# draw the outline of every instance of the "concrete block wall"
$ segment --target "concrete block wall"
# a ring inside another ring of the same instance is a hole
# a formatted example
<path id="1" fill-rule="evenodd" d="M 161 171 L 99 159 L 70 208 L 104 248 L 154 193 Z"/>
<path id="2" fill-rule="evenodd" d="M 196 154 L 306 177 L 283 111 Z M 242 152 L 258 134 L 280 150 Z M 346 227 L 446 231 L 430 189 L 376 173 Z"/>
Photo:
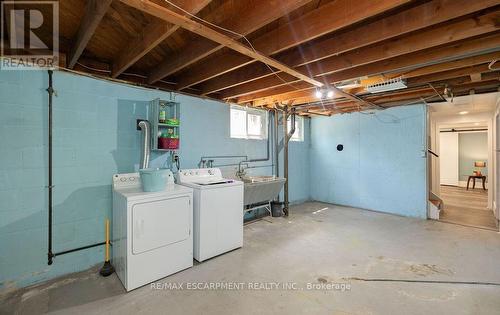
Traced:
<path id="1" fill-rule="evenodd" d="M 413 217 L 427 218 L 427 195 L 426 160 L 425 156 L 426 146 L 426 105 L 421 105 L 408 106 L 391 108 L 372 115 L 364 113 L 357 113 L 313 118 L 311 124 L 311 157 L 310 176 L 315 188 L 311 190 L 311 198 L 315 200 Z M 337 144 L 344 145 L 344 151 L 336 151 Z"/>
<path id="2" fill-rule="evenodd" d="M 62 72 L 54 72 L 54 85 L 57 95 L 54 99 L 54 129 L 53 133 L 54 171 L 54 221 L 53 244 L 55 252 L 100 242 L 104 240 L 104 219 L 111 216 L 111 178 L 114 173 L 134 172 L 139 166 L 141 137 L 135 126 L 137 118 L 147 119 L 149 101 L 155 98 L 170 99 L 170 93 L 134 87 Z M 86 269 L 103 261 L 103 246 L 56 257 L 52 266 L 47 266 L 47 94 L 48 76 L 46 71 L 0 71 L 0 290 L 7 290 L 40 282 L 61 275 Z M 179 151 L 182 168 L 196 168 L 201 156 L 229 154 L 247 155 L 251 158 L 265 157 L 266 141 L 256 140 L 232 139 L 229 135 L 229 105 L 222 103 L 178 94 L 176 100 L 181 103 L 181 147 Z M 304 144 L 291 144 L 291 154 L 301 151 L 294 163 L 301 166 L 306 165 L 308 156 L 303 154 Z M 307 198 L 308 191 L 304 194 L 303 187 L 309 184 L 291 184 L 291 201 Z M 169 154 L 153 154 L 151 167 L 159 167 L 168 164 Z M 253 172 L 266 175 L 272 173 L 271 162 L 262 162 Z"/>

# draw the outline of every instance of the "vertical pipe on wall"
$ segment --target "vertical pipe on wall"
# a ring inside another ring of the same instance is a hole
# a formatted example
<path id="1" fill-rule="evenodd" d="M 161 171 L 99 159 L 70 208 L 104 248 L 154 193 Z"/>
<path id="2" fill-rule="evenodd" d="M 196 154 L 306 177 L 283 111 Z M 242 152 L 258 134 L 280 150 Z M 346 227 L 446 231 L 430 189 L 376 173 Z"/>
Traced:
<path id="1" fill-rule="evenodd" d="M 151 147 L 151 129 L 149 121 L 145 120 L 141 120 L 138 124 L 139 127 L 142 131 L 143 135 L 143 139 L 141 151 L 141 164 L 140 168 L 143 169 L 147 169 L 149 166 Z"/>
<path id="2" fill-rule="evenodd" d="M 274 160 L 275 166 L 275 173 L 276 177 L 279 177 L 279 135 L 278 130 L 279 132 L 279 112 L 275 108 L 274 113 L 274 125 L 273 129 L 274 143 L 274 156 L 275 162 Z M 279 200 L 279 194 L 278 196 L 278 202 Z"/>
<path id="3" fill-rule="evenodd" d="M 53 151 L 53 97 L 55 93 L 53 86 L 53 70 L 48 70 L 48 87 L 46 90 L 48 94 L 48 187 L 47 185 L 48 191 L 48 251 L 47 255 L 48 259 L 48 265 L 52 265 L 54 257 L 78 251 L 106 244 L 105 242 L 101 242 L 94 244 L 55 253 L 53 251 L 53 205 Z"/>
<path id="4" fill-rule="evenodd" d="M 284 110 L 283 124 L 284 136 L 284 177 L 286 178 L 284 190 L 284 207 L 283 211 L 285 216 L 289 216 L 289 186 L 288 157 L 289 159 L 288 152 L 288 146 L 289 142 L 295 131 L 295 108 L 290 109 L 287 105 Z M 291 117 L 291 128 L 289 132 L 287 122 L 289 117 Z"/>
<path id="5" fill-rule="evenodd" d="M 54 91 L 53 86 L 53 71 L 48 69 L 48 74 L 49 78 L 48 87 L 46 90 L 48 93 L 48 187 L 48 250 L 48 265 L 51 265 L 53 261 L 52 242 L 52 215 L 53 211 L 52 204 L 53 191 L 52 174 L 52 103 Z"/>

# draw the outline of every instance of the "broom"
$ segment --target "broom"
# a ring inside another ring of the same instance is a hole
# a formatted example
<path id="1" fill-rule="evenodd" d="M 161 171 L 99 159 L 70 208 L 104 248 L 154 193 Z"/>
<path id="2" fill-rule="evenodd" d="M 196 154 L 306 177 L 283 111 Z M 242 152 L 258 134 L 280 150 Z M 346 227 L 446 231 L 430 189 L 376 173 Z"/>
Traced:
<path id="1" fill-rule="evenodd" d="M 109 248 L 110 244 L 109 233 L 109 219 L 106 219 L 106 233 L 105 254 L 105 261 L 103 266 L 100 270 L 100 275 L 104 277 L 106 277 L 110 275 L 114 272 L 114 267 L 111 265 L 109 257 Z"/>

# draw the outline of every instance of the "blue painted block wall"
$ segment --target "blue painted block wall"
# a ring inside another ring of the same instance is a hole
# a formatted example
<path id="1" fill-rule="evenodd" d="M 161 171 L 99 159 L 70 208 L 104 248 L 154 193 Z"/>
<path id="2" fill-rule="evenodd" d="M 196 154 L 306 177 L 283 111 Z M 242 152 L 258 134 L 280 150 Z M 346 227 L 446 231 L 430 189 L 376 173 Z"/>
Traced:
<path id="1" fill-rule="evenodd" d="M 374 115 L 358 113 L 313 118 L 311 124 L 311 146 L 310 169 L 311 183 L 314 187 L 311 191 L 311 198 L 314 200 L 343 205 L 420 218 L 426 218 L 426 158 L 422 157 L 425 149 L 426 115 L 425 104 L 387 109 Z M 340 152 L 336 150 L 337 144 L 344 144 L 344 150 Z"/>
<path id="2" fill-rule="evenodd" d="M 147 118 L 150 100 L 155 98 L 170 99 L 170 93 L 134 87 L 61 72 L 54 72 L 54 86 L 58 94 L 54 99 L 54 252 L 103 241 L 104 219 L 110 217 L 111 203 L 111 176 L 116 173 L 131 172 L 137 169 L 140 157 L 140 132 L 135 130 L 136 118 Z M 83 270 L 103 261 L 103 248 L 99 247 L 57 257 L 51 267 L 47 265 L 47 97 L 48 76 L 46 72 L 34 71 L 17 72 L 0 71 L 0 290 L 25 286 L 68 273 Z M 229 106 L 222 103 L 178 94 L 176 98 L 181 104 L 181 144 L 180 155 L 182 168 L 196 168 L 202 155 L 238 154 L 256 158 L 265 157 L 266 141 L 256 140 L 232 139 L 229 135 Z M 291 171 L 304 172 L 304 165 L 309 165 L 308 142 L 290 144 Z M 309 176 L 305 176 L 299 181 L 291 180 L 290 189 L 291 202 L 309 199 Z M 271 162 L 255 163 L 260 167 L 251 171 L 262 174 L 272 173 Z M 167 155 L 153 154 L 151 166 L 166 166 Z"/>
<path id="3" fill-rule="evenodd" d="M 387 110 L 374 116 L 355 114 L 305 119 L 305 142 L 290 142 L 290 199 L 293 204 L 311 199 L 424 218 L 425 214 L 425 159 L 421 158 L 426 107 L 420 105 Z M 54 81 L 58 96 L 54 98 L 54 247 L 57 251 L 103 241 L 103 219 L 110 216 L 111 202 L 111 176 L 116 173 L 131 172 L 137 169 L 140 157 L 140 132 L 135 130 L 136 118 L 147 118 L 150 100 L 155 98 L 170 99 L 170 93 L 133 87 L 56 71 Z M 47 240 L 47 122 L 47 73 L 34 71 L 18 72 L 2 72 L 0 78 L 0 290 L 29 285 L 68 273 L 83 270 L 103 261 L 103 248 L 96 248 L 57 257 L 51 267 L 46 264 Z M 201 156 L 235 154 L 258 158 L 265 156 L 267 141 L 235 139 L 229 137 L 229 106 L 222 103 L 178 94 L 176 100 L 181 103 L 181 144 L 180 155 L 182 168 L 196 168 Z M 258 174 L 272 173 L 271 162 L 254 163 L 259 168 L 249 170 Z M 152 166 L 167 165 L 168 155 L 152 155 Z M 341 154 L 335 150 L 336 143 L 344 143 L 345 149 Z"/>

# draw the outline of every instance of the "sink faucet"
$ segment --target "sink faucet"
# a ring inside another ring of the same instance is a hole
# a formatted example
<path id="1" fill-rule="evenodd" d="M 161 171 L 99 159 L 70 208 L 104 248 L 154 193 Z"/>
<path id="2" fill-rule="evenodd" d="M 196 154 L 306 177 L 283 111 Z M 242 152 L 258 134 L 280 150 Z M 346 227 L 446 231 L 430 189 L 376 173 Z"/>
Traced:
<path id="1" fill-rule="evenodd" d="M 246 164 L 248 168 L 248 163 L 245 161 L 240 161 L 238 165 L 238 172 L 237 170 L 236 176 L 238 176 L 240 178 L 244 177 L 246 174 L 245 170 L 242 166 L 242 164 Z"/>

